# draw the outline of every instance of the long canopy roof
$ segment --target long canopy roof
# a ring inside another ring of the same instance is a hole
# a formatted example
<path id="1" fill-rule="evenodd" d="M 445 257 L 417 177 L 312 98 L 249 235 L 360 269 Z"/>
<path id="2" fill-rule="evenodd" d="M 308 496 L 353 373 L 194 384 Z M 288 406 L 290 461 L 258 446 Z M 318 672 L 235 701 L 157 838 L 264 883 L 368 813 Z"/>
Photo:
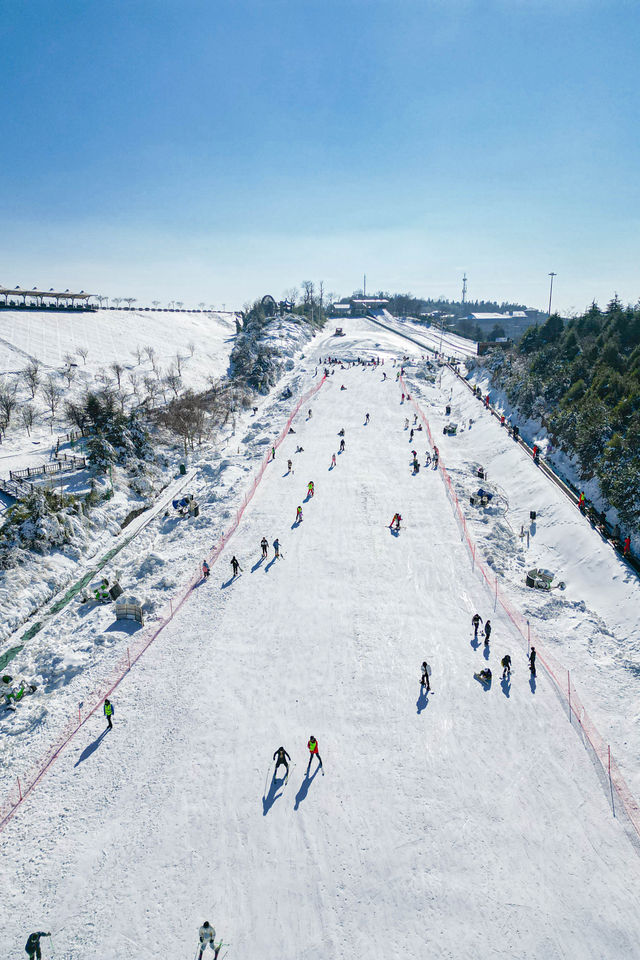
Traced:
<path id="1" fill-rule="evenodd" d="M 0 296 L 11 296 L 34 297 L 60 299 L 87 299 L 95 295 L 81 291 L 78 293 L 66 292 L 42 291 L 36 289 L 30 290 L 23 289 L 18 287 L 13 289 L 0 287 Z"/>

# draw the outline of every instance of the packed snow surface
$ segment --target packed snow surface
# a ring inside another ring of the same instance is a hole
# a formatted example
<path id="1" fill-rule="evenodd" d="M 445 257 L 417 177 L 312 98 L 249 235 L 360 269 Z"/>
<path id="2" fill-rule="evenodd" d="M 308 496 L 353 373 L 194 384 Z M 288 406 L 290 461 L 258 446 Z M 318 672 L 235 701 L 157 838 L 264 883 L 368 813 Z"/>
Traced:
<path id="1" fill-rule="evenodd" d="M 640 861 L 619 808 L 613 817 L 611 798 L 544 671 L 530 679 L 525 650 L 474 573 L 438 471 L 410 469 L 412 447 L 423 464 L 427 445 L 424 431 L 410 442 L 392 357 L 421 354 L 419 348 L 365 321 L 344 321 L 346 338 L 319 335 L 294 370 L 299 393 L 316 382 L 318 356 L 380 356 L 385 366 L 335 370 L 281 445 L 227 550 L 114 694 L 114 730 L 105 735 L 101 716 L 84 725 L 2 833 L 0 956 L 19 956 L 30 930 L 52 930 L 54 943 L 43 941 L 45 956 L 131 960 L 159 956 L 192 960 L 202 920 L 208 919 L 229 945 L 229 960 L 417 960 L 429 955 L 454 960 L 579 958 L 585 960 L 640 958 Z M 475 461 L 482 460 L 513 510 L 513 529 L 533 504 L 543 513 L 529 553 L 501 515 L 478 520 L 480 549 L 492 546 L 512 601 L 523 600 L 517 567 L 534 559 L 562 562 L 568 595 L 531 618 L 548 623 L 560 658 L 570 653 L 584 681 L 583 698 L 606 723 L 629 736 L 624 759 L 630 778 L 637 775 L 637 687 L 629 680 L 622 700 L 612 682 L 591 689 L 593 647 L 581 639 L 563 604 L 588 604 L 591 630 L 633 631 L 639 593 L 594 532 L 504 439 L 504 434 L 444 372 L 440 384 L 415 379 L 415 395 L 438 430 L 448 398 L 477 423 L 439 445 L 443 457 L 463 487 Z M 55 732 L 54 708 L 68 718 L 101 663 L 98 649 L 92 666 L 51 692 L 44 732 Z M 158 527 L 152 553 L 138 558 L 152 577 L 163 571 L 171 592 L 171 548 Z M 0 731 L 1 743 L 17 757 L 3 784 L 21 772 L 27 746 L 41 742 L 44 731 L 28 728 L 21 739 Z M 476 610 L 494 623 L 489 649 L 474 641 L 470 621 Z M 273 779 L 273 752 L 282 744 L 294 759 L 288 782 Z M 599 669 L 615 679 L 624 674 L 621 649 L 612 643 Z M 281 403 L 265 406 L 265 435 L 275 436 L 286 417 Z M 306 775 L 309 735 L 317 737 L 324 768 Z M 200 528 L 184 526 L 182 554 L 193 536 L 193 561 L 203 558 Z M 260 561 L 261 537 L 280 540 L 283 558 Z M 511 682 L 501 682 L 500 658 L 509 651 L 514 665 Z M 248 430 L 239 459 L 250 456 L 262 434 Z M 420 663 L 430 663 L 432 693 L 420 691 Z M 488 690 L 473 675 L 488 664 L 494 674 Z M 230 556 L 238 557 L 243 573 L 231 580 Z M 396 511 L 404 520 L 398 536 L 388 526 Z M 240 500 L 243 472 L 229 468 Z M 339 429 L 345 428 L 346 451 L 339 455 Z M 315 497 L 306 500 L 308 481 L 315 482 Z M 294 524 L 297 505 L 303 508 L 303 523 Z M 43 701 L 35 693 L 25 711 Z M 220 529 L 229 503 L 221 502 Z M 62 658 L 68 641 L 61 629 Z"/>

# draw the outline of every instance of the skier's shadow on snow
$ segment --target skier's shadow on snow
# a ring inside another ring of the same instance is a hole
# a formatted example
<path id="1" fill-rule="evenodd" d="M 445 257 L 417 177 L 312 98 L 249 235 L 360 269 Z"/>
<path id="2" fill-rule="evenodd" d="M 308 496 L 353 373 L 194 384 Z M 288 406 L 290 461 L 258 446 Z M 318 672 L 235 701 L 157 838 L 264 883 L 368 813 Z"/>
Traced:
<path id="1" fill-rule="evenodd" d="M 505 697 L 510 698 L 510 678 L 504 676 L 501 680 L 501 687 Z"/>
<path id="2" fill-rule="evenodd" d="M 291 526 L 291 530 L 296 530 L 299 526 L 300 525 L 299 521 L 295 520 Z"/>
<path id="3" fill-rule="evenodd" d="M 227 581 L 221 584 L 221 589 L 225 589 L 229 587 L 237 578 L 235 576 L 231 576 Z"/>
<path id="4" fill-rule="evenodd" d="M 488 645 L 485 645 L 484 648 L 483 654 L 485 659 L 488 661 L 490 656 L 490 650 Z"/>
<path id="5" fill-rule="evenodd" d="M 535 675 L 532 674 L 530 677 L 529 683 L 530 685 L 531 691 L 534 695 L 535 694 L 536 690 L 536 679 Z"/>
<path id="6" fill-rule="evenodd" d="M 308 503 L 311 499 L 311 495 L 308 493 L 306 497 L 304 498 L 303 503 Z"/>
<path id="7" fill-rule="evenodd" d="M 283 794 L 277 792 L 284 786 L 285 781 L 285 777 L 281 778 L 277 778 L 274 772 L 271 782 L 268 795 L 262 798 L 263 806 L 263 816 L 266 816 L 278 797 Z"/>
<path id="8" fill-rule="evenodd" d="M 264 570 L 265 573 L 269 571 L 275 562 L 277 558 L 275 555 L 274 556 L 265 567 Z"/>
<path id="9" fill-rule="evenodd" d="M 99 735 L 100 736 L 85 748 L 77 761 L 73 766 L 76 767 L 85 760 L 89 758 L 98 748 L 101 744 L 104 738 L 109 731 L 108 727 Z"/>
<path id="10" fill-rule="evenodd" d="M 251 571 L 252 573 L 256 571 L 262 564 L 264 559 L 266 558 L 262 557 L 252 566 Z"/>
<path id="11" fill-rule="evenodd" d="M 399 536 L 399 530 L 392 528 L 390 528 L 390 532 L 392 536 L 397 537 Z"/>
<path id="12" fill-rule="evenodd" d="M 417 712 L 418 715 L 425 709 L 428 704 L 428 693 L 425 686 L 421 686 L 420 693 L 418 698 L 416 702 Z"/>
<path id="13" fill-rule="evenodd" d="M 477 636 L 474 636 L 470 642 L 470 644 L 474 650 L 477 650 L 480 645 L 480 641 L 479 641 Z"/>
<path id="14" fill-rule="evenodd" d="M 318 766 L 310 777 L 307 772 L 296 795 L 294 809 L 298 810 L 300 804 L 306 797 L 310 786 L 321 768 Z"/>

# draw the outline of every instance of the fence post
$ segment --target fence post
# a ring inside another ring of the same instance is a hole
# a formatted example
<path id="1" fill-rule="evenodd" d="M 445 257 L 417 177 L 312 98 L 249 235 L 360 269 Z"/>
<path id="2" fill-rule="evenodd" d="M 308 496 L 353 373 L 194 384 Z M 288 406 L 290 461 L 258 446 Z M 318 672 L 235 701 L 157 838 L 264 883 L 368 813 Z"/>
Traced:
<path id="1" fill-rule="evenodd" d="M 608 745 L 608 770 L 609 776 L 611 779 L 611 762 L 610 745 Z"/>
<path id="2" fill-rule="evenodd" d="M 17 778 L 18 785 L 19 791 L 19 793 L 20 803 L 23 799 L 21 788 L 20 778 L 18 776 Z"/>
<path id="3" fill-rule="evenodd" d="M 127 647 L 128 661 L 128 665 L 129 669 L 131 668 L 130 651 L 129 647 Z"/>
<path id="4" fill-rule="evenodd" d="M 497 608 L 498 588 L 498 578 L 496 574 L 495 581 L 495 595 L 494 608 L 494 612 L 495 612 Z"/>
<path id="5" fill-rule="evenodd" d="M 172 600 L 172 598 L 170 598 L 170 606 L 171 616 L 173 615 Z"/>
<path id="6" fill-rule="evenodd" d="M 527 635 L 528 651 L 528 655 L 530 652 L 530 623 L 528 619 L 527 622 Z"/>
<path id="7" fill-rule="evenodd" d="M 80 726 L 82 722 L 81 711 L 81 706 L 80 704 L 78 708 L 79 718 L 79 724 Z"/>
<path id="8" fill-rule="evenodd" d="M 570 671 L 567 671 L 568 683 L 568 692 L 569 710 L 569 714 L 570 724 L 572 721 L 571 722 L 572 709 L 571 705 L 570 682 Z"/>

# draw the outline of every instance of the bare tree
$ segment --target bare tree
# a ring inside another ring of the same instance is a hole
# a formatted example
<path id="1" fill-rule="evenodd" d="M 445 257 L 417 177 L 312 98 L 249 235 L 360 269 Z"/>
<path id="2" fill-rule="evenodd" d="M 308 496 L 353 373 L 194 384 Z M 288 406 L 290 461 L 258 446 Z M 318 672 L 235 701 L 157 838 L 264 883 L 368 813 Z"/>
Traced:
<path id="1" fill-rule="evenodd" d="M 193 340 L 189 341 L 187 345 L 190 352 L 190 356 L 193 357 L 195 352 L 196 345 L 195 344 Z"/>
<path id="2" fill-rule="evenodd" d="M 115 361 L 110 364 L 110 369 L 113 373 L 117 380 L 118 388 L 120 388 L 121 384 L 121 378 L 124 371 L 124 367 L 119 362 Z"/>
<path id="3" fill-rule="evenodd" d="M 0 412 L 7 426 L 10 424 L 13 411 L 17 405 L 17 381 L 13 380 L 11 383 L 7 382 L 0 387 Z"/>
<path id="4" fill-rule="evenodd" d="M 140 400 L 140 384 L 138 375 L 134 372 L 130 370 L 128 377 L 134 396 L 137 402 L 141 401 Z"/>
<path id="5" fill-rule="evenodd" d="M 146 345 L 143 349 L 144 354 L 152 365 L 152 368 L 154 365 L 154 360 L 156 353 L 154 347 L 150 345 Z"/>
<path id="6" fill-rule="evenodd" d="M 70 365 L 75 365 L 75 359 L 74 355 L 70 353 L 66 353 L 63 357 L 64 362 L 69 366 Z"/>
<path id="7" fill-rule="evenodd" d="M 153 299 L 152 304 L 156 310 L 159 306 L 160 305 L 160 301 L 158 300 L 154 300 Z"/>
<path id="8" fill-rule="evenodd" d="M 28 363 L 23 372 L 23 378 L 25 383 L 31 394 L 32 400 L 40 383 L 40 365 L 38 359 L 34 359 Z"/>
<path id="9" fill-rule="evenodd" d="M 140 346 L 136 345 L 135 349 L 132 351 L 132 355 L 136 357 L 137 365 L 141 365 L 142 355 L 142 350 Z"/>
<path id="10" fill-rule="evenodd" d="M 27 431 L 28 436 L 30 436 L 31 430 L 35 420 L 35 413 L 31 404 L 27 403 L 21 406 L 20 411 L 22 422 Z"/>
<path id="11" fill-rule="evenodd" d="M 181 301 L 176 301 L 176 306 L 180 309 L 182 309 L 183 305 L 183 302 Z"/>
<path id="12" fill-rule="evenodd" d="M 165 380 L 166 384 L 173 392 L 177 400 L 181 383 L 181 376 L 172 366 L 167 373 Z"/>
<path id="13" fill-rule="evenodd" d="M 112 300 L 115 304 L 117 308 L 121 302 L 123 298 L 119 297 L 112 297 Z"/>
<path id="14" fill-rule="evenodd" d="M 103 367 L 99 369 L 95 376 L 96 381 L 107 387 L 111 384 L 111 379 Z"/>
<path id="15" fill-rule="evenodd" d="M 62 397 L 62 389 L 57 385 L 54 375 L 49 375 L 43 385 L 42 390 L 43 396 L 48 408 L 51 412 L 51 430 L 53 430 L 53 423 L 55 418 L 55 414 Z"/>
<path id="16" fill-rule="evenodd" d="M 76 370 L 75 365 L 67 365 L 62 372 L 67 382 L 68 387 L 70 387 L 76 375 Z"/>
<path id="17" fill-rule="evenodd" d="M 128 396 L 124 390 L 119 387 L 115 394 L 115 398 L 120 406 L 121 413 L 125 414 L 125 407 Z"/>
<path id="18" fill-rule="evenodd" d="M 205 302 L 200 302 L 198 305 L 198 306 L 200 310 L 204 310 L 205 306 Z"/>
<path id="19" fill-rule="evenodd" d="M 127 298 L 124 298 L 124 303 L 125 301 L 128 305 L 129 309 L 131 309 L 132 303 L 137 302 L 136 298 L 130 297 Z"/>
<path id="20" fill-rule="evenodd" d="M 83 359 L 83 365 L 86 365 L 86 361 L 89 353 L 89 349 L 85 346 L 77 347 L 77 352 L 79 356 Z"/>
<path id="21" fill-rule="evenodd" d="M 145 390 L 147 395 L 147 399 L 152 409 L 155 405 L 155 403 L 159 390 L 159 386 L 157 380 L 149 376 L 145 376 L 143 380 Z"/>
<path id="22" fill-rule="evenodd" d="M 175 356 L 176 362 L 177 372 L 180 377 L 181 375 L 181 367 L 182 359 L 184 359 L 180 356 L 179 351 L 177 351 Z"/>

